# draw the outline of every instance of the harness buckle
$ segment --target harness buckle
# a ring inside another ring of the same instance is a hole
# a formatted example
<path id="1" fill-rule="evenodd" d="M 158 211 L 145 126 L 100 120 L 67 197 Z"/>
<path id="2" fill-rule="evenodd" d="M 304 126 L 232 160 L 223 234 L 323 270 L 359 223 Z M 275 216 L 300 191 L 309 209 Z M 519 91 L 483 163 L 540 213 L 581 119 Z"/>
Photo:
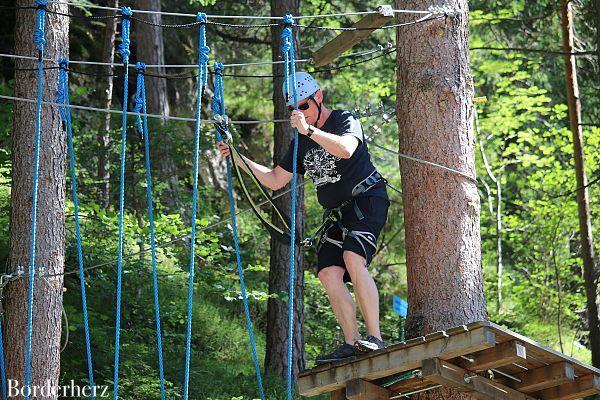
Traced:
<path id="1" fill-rule="evenodd" d="M 312 237 L 307 237 L 300 242 L 300 246 L 305 248 L 312 247 L 314 243 L 314 241 Z"/>

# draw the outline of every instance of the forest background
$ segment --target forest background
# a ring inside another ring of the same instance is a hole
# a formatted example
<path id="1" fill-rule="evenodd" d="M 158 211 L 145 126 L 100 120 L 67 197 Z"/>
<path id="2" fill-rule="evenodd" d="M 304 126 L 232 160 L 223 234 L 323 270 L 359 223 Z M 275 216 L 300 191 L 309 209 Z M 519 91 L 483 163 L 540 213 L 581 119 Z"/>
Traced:
<path id="1" fill-rule="evenodd" d="M 567 111 L 560 15 L 555 1 L 477 1 L 470 1 L 470 56 L 476 96 L 488 98 L 477 106 L 477 170 L 481 208 L 482 261 L 489 319 L 590 364 L 579 239 L 572 143 Z M 210 399 L 239 399 L 256 397 L 255 378 L 246 334 L 228 214 L 224 165 L 214 150 L 214 131 L 207 126 L 202 132 L 199 210 L 198 265 L 196 281 L 191 380 L 196 393 L 210 393 Z M 117 232 L 120 118 L 113 117 L 106 131 L 104 113 L 76 112 L 74 121 L 85 265 L 94 267 L 86 274 L 96 380 L 108 384 L 112 378 L 116 236 Z M 153 121 L 150 128 L 153 149 L 155 201 L 165 359 L 169 399 L 180 393 L 185 337 L 188 249 L 183 239 L 189 234 L 192 173 L 193 123 Z M 138 399 L 159 398 L 152 293 L 143 145 L 135 129 L 130 129 L 127 159 L 124 268 L 121 387 L 136 390 Z M 396 88 L 395 57 L 393 52 L 355 66 L 315 74 L 331 107 L 359 111 L 365 133 L 378 145 L 397 150 L 399 133 L 394 118 Z M 598 221 L 600 205 L 600 68 L 596 53 L 598 1 L 580 0 L 574 2 L 576 50 L 583 53 L 577 59 L 592 223 Z M 372 270 L 381 295 L 383 333 L 388 342 L 398 341 L 402 334 L 399 317 L 392 310 L 393 294 L 405 298 L 407 289 L 401 195 L 392 191 L 390 214 Z M 269 236 L 251 213 L 239 214 L 239 229 L 249 297 L 261 361 L 266 351 L 267 300 L 287 301 L 287 293 L 269 293 Z M 315 273 L 315 253 L 306 252 L 304 279 L 304 336 L 307 367 L 317 354 L 330 348 L 343 338 Z M 77 274 L 65 274 L 63 349 L 61 356 L 61 377 L 83 381 L 87 379 L 79 280 Z M 225 63 L 271 60 L 270 30 L 259 29 L 247 31 L 210 25 L 207 30 L 211 60 Z M 224 77 L 228 115 L 237 121 L 273 118 L 273 84 L 270 79 Z M 12 102 L 0 101 L 0 265 L 8 261 L 11 167 Z M 70 59 L 89 60 L 106 53 L 106 20 L 70 19 Z M 162 1 L 164 11 L 242 15 L 262 15 L 271 5 L 265 1 Z M 272 164 L 273 124 L 237 125 L 233 137 L 242 151 L 263 164 Z M 164 29 L 162 55 L 167 64 L 192 64 L 196 63 L 196 31 Z M 172 79 L 161 89 L 170 114 L 192 116 L 195 108 L 195 79 Z M 80 74 L 71 74 L 72 103 L 101 107 L 106 80 Z M 377 5 L 363 1 L 333 1 L 311 0 L 300 3 L 300 15 L 371 9 Z M 373 160 L 392 186 L 401 188 L 397 156 L 371 145 Z M 393 29 L 375 32 L 351 51 L 378 50 L 372 55 L 383 55 L 396 40 Z M 337 33 L 301 29 L 299 58 L 306 58 Z M 311 183 L 305 189 L 305 227 L 309 233 L 322 217 Z M 72 201 L 68 199 L 66 272 L 77 268 Z M 0 53 L 14 52 L 14 12 L 6 12 L 0 29 Z M 0 59 L 0 94 L 11 95 L 14 83 L 13 61 Z M 267 375 L 268 398 L 284 398 L 284 386 L 276 373 Z M 270 65 L 225 71 L 251 75 L 270 75 Z M 319 20 L 323 26 L 349 26 L 355 17 Z M 115 77 L 113 108 L 121 107 L 122 78 Z M 366 57 L 339 59 L 335 65 L 344 65 Z M 207 118 L 212 114 L 207 100 L 202 111 Z M 131 7 L 146 8 L 153 2 L 141 1 Z M 236 206 L 246 210 L 247 202 L 240 196 Z M 85 9 L 71 8 L 75 14 L 86 15 Z M 97 68 L 81 67 L 80 71 L 101 72 Z M 178 22 L 164 16 L 163 23 Z M 132 28 L 134 44 L 139 39 Z"/>

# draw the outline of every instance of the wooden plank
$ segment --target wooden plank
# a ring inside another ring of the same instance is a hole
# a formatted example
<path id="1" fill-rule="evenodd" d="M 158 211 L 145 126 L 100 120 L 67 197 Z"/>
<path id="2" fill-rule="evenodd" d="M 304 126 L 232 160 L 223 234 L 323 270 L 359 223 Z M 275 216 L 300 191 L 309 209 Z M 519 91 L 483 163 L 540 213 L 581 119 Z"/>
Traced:
<path id="1" fill-rule="evenodd" d="M 346 400 L 346 390 L 343 388 L 331 392 L 330 395 L 330 400 Z"/>
<path id="2" fill-rule="evenodd" d="M 575 377 L 574 369 L 571 364 L 565 362 L 561 362 L 552 365 L 535 369 L 519 374 L 514 376 L 522 381 L 518 382 L 508 379 L 504 380 L 504 383 L 516 390 L 523 392 L 529 393 L 557 386 L 574 381 Z"/>
<path id="3" fill-rule="evenodd" d="M 507 341 L 499 339 L 503 336 L 509 336 L 509 340 L 518 340 L 526 346 L 528 354 L 532 354 L 536 357 L 540 357 L 547 365 L 563 361 L 568 362 L 574 366 L 575 372 L 578 375 L 600 375 L 600 369 L 595 368 L 580 361 L 554 350 L 540 344 L 531 339 L 495 324 L 487 321 L 487 325 L 495 331 L 500 342 Z"/>
<path id="4" fill-rule="evenodd" d="M 461 359 L 455 362 L 456 365 L 471 371 L 478 372 L 500 367 L 511 364 L 514 362 L 525 362 L 527 357 L 525 346 L 516 340 L 499 344 L 492 348 L 483 350 L 481 351 L 467 356 L 471 361 Z"/>
<path id="5" fill-rule="evenodd" d="M 572 400 L 600 393 L 600 376 L 596 375 L 588 375 L 577 379 L 573 382 L 565 384 L 555 387 L 543 390 L 536 396 L 543 400 Z"/>
<path id="6" fill-rule="evenodd" d="M 346 388 L 346 399 L 351 400 L 387 400 L 390 398 L 391 394 L 390 390 L 373 384 L 364 380 L 360 379 L 355 379 L 348 382 Z"/>
<path id="7" fill-rule="evenodd" d="M 505 386 L 494 382 L 486 378 L 478 376 L 464 369 L 438 358 L 432 358 L 423 361 L 423 366 L 422 370 L 424 379 L 449 387 L 453 387 L 462 391 L 469 392 L 471 396 L 483 399 L 496 400 L 536 400 L 532 397 Z"/>
<path id="8" fill-rule="evenodd" d="M 389 21 L 393 19 L 394 15 L 392 8 L 390 5 L 378 6 L 378 13 L 369 14 L 353 25 L 353 27 L 362 29 L 360 30 L 344 31 L 315 52 L 312 57 L 316 66 L 319 67 L 330 63 L 343 53 L 368 36 L 377 28 L 381 27 Z M 364 28 L 376 28 L 372 30 Z"/>
<path id="9" fill-rule="evenodd" d="M 329 392 L 342 387 L 350 380 L 359 378 L 367 380 L 372 380 L 420 368 L 423 359 L 435 357 L 443 359 L 450 359 L 495 346 L 495 336 L 492 330 L 486 327 L 482 327 L 462 334 L 436 340 L 418 345 L 396 349 L 387 348 L 385 352 L 369 358 L 357 360 L 349 364 L 303 376 L 298 379 L 298 386 L 300 394 L 304 396 L 311 396 Z"/>
<path id="10" fill-rule="evenodd" d="M 438 332 L 431 333 L 427 335 L 424 337 L 425 341 L 430 341 L 435 340 L 441 338 L 446 338 L 450 336 L 444 331 L 436 331 Z"/>

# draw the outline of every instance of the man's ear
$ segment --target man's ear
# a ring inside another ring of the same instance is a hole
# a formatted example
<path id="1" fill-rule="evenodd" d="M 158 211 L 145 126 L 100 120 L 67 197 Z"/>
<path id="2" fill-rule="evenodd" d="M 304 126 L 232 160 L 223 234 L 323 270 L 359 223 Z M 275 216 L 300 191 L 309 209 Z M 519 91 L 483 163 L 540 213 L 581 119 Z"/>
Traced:
<path id="1" fill-rule="evenodd" d="M 320 89 L 315 93 L 314 97 L 317 102 L 322 103 L 324 98 L 322 91 Z"/>

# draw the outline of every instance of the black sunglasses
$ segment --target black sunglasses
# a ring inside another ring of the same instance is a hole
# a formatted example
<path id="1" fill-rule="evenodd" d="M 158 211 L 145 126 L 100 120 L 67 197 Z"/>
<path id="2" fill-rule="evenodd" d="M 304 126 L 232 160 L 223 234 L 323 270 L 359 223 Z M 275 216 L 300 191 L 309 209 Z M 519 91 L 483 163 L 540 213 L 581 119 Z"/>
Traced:
<path id="1" fill-rule="evenodd" d="M 308 110 L 310 106 L 310 102 L 307 102 L 300 105 L 298 105 L 298 109 L 303 111 Z M 294 106 L 293 106 L 288 107 L 288 108 L 290 112 L 294 111 Z"/>

